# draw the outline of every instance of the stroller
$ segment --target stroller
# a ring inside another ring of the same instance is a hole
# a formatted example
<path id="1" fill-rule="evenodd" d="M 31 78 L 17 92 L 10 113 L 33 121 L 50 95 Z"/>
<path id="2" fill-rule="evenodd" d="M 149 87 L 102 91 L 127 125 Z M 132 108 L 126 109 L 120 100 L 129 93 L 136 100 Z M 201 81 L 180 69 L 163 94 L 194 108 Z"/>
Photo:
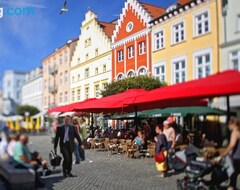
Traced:
<path id="1" fill-rule="evenodd" d="M 191 160 L 195 160 L 196 158 L 199 154 L 199 149 L 194 146 L 195 145 L 190 144 L 186 149 L 180 151 L 172 152 L 169 153 L 168 162 L 169 168 L 172 169 L 173 169 L 178 172 L 183 171 L 185 171 L 184 170 L 190 162 Z"/>
<path id="2" fill-rule="evenodd" d="M 205 161 L 191 160 L 189 164 L 186 168 L 185 170 L 186 176 L 182 179 L 178 179 L 177 182 L 177 189 L 180 190 L 203 190 L 220 189 L 220 184 L 225 181 L 228 180 L 228 176 L 232 176 L 231 175 L 233 171 L 231 168 L 232 168 L 231 164 L 232 165 L 227 158 L 225 158 L 217 163 L 213 164 L 209 161 Z M 205 180 L 204 177 L 208 174 L 210 174 L 210 180 Z"/>

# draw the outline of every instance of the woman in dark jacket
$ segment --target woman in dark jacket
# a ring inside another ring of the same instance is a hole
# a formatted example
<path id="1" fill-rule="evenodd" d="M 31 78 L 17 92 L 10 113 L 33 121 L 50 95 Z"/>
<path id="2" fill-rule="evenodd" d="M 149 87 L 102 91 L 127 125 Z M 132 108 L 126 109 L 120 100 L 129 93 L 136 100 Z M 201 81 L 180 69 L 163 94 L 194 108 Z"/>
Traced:
<path id="1" fill-rule="evenodd" d="M 164 161 L 160 163 L 156 162 L 156 164 L 157 170 L 161 172 L 161 177 L 165 177 L 166 176 L 167 166 L 167 161 L 166 163 L 167 157 L 167 141 L 166 137 L 163 133 L 163 127 L 162 127 L 159 125 L 157 125 L 155 129 L 155 130 L 157 134 L 157 135 L 154 140 L 155 140 L 156 144 L 156 147 L 155 152 L 158 153 L 161 151 L 164 151 L 165 159 L 166 157 L 165 161 Z"/>

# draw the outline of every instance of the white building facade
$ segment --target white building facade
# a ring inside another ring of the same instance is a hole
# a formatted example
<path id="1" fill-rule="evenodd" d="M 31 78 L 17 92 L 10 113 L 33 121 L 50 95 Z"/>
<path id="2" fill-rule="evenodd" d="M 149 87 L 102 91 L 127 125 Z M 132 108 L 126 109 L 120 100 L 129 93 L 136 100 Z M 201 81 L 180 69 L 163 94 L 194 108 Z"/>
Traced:
<path id="1" fill-rule="evenodd" d="M 89 98 L 95 98 L 101 97 L 100 93 L 111 80 L 111 37 L 115 24 L 111 23 L 102 22 L 98 21 L 96 14 L 89 10 L 85 15 L 85 19 L 82 23 L 81 29 L 81 33 L 74 53 L 72 59 L 71 64 L 70 81 L 71 79 L 70 90 L 71 88 L 70 102 L 82 101 Z"/>
<path id="2" fill-rule="evenodd" d="M 21 90 L 22 84 L 24 83 L 26 72 L 17 71 L 11 70 L 7 70 L 4 72 L 3 79 L 3 84 L 2 82 L 3 88 L 3 114 L 7 115 L 16 113 L 16 106 L 20 104 L 21 104 L 22 95 Z"/>
<path id="3" fill-rule="evenodd" d="M 39 67 L 26 74 L 25 81 L 23 85 L 22 86 L 22 105 L 29 105 L 37 107 L 41 112 L 43 109 L 43 74 L 42 69 L 43 68 Z"/>

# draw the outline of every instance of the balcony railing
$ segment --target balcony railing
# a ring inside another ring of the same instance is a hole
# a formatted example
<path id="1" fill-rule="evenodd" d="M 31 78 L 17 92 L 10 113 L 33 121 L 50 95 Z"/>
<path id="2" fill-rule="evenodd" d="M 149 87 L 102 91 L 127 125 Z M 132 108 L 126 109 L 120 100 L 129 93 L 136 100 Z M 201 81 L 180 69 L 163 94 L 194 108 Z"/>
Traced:
<path id="1" fill-rule="evenodd" d="M 49 86 L 49 92 L 52 93 L 56 93 L 57 91 L 57 86 Z"/>
<path id="2" fill-rule="evenodd" d="M 49 67 L 49 73 L 52 74 L 56 74 L 58 70 L 56 66 L 52 66 L 54 67 Z"/>

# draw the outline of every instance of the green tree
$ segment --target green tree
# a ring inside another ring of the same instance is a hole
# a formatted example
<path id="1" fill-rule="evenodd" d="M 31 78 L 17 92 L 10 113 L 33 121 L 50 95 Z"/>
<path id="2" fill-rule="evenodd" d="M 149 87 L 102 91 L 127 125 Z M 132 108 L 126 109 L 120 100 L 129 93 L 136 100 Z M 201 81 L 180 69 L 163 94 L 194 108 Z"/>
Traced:
<path id="1" fill-rule="evenodd" d="M 106 89 L 107 90 L 101 91 L 102 96 L 104 97 L 116 94 L 121 93 L 129 89 L 139 89 L 141 88 L 146 90 L 150 90 L 161 87 L 166 86 L 166 83 L 152 77 L 144 76 L 135 76 L 137 77 L 124 78 L 126 79 L 110 82 L 112 83 L 107 84 Z"/>
<path id="2" fill-rule="evenodd" d="M 20 115 L 25 116 L 25 112 L 29 112 L 30 117 L 31 116 L 35 115 L 40 112 L 35 106 L 25 105 L 21 105 L 17 107 L 17 114 Z"/>

